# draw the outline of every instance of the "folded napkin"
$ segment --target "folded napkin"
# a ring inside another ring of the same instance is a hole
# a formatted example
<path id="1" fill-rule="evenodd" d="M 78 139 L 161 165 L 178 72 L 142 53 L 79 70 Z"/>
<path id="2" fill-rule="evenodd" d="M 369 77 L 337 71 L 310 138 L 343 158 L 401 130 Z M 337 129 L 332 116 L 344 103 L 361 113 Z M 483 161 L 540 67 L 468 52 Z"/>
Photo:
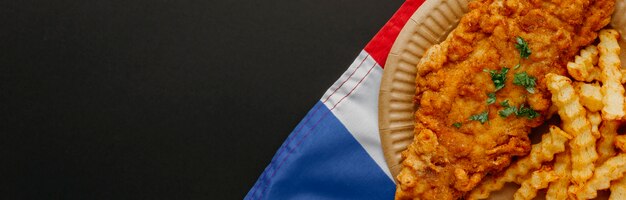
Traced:
<path id="1" fill-rule="evenodd" d="M 245 198 L 253 200 L 260 199 L 394 199 L 395 185 L 384 159 L 378 129 L 378 99 L 380 83 L 387 56 L 401 29 L 424 0 L 407 0 L 365 47 L 346 71 L 326 92 L 319 101 L 289 135 Z"/>

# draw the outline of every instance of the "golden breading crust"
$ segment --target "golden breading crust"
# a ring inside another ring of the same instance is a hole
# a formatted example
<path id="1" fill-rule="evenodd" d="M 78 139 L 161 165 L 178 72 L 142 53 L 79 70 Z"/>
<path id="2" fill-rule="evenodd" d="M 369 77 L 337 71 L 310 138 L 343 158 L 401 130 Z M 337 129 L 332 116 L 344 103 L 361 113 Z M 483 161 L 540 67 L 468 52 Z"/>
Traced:
<path id="1" fill-rule="evenodd" d="M 477 185 L 484 176 L 499 172 L 510 164 L 512 157 L 526 155 L 530 149 L 528 134 L 531 128 L 542 124 L 550 106 L 551 93 L 547 90 L 544 76 L 549 73 L 565 74 L 568 61 L 572 60 L 580 48 L 588 45 L 597 38 L 598 30 L 609 23 L 615 0 L 476 0 L 469 3 L 470 11 L 461 20 L 459 25 L 444 42 L 431 48 L 417 66 L 415 102 L 418 107 L 415 113 L 415 140 L 403 154 L 402 169 L 398 176 L 396 199 L 458 199 Z M 502 109 L 501 103 L 506 99 L 511 106 L 527 105 L 542 115 L 532 119 L 514 116 L 502 117 L 497 113 Z M 511 69 L 506 75 L 505 87 L 496 92 L 496 102 L 490 105 L 486 103 L 489 94 L 496 90 L 490 75 L 484 69 L 500 71 L 504 66 Z M 530 93 L 522 86 L 513 84 L 514 74 L 523 72 L 537 78 L 534 93 Z M 515 47 L 517 35 L 525 39 L 532 53 L 527 59 L 520 58 L 520 53 Z M 489 121 L 482 124 L 478 121 L 469 120 L 470 116 L 487 111 Z M 462 124 L 459 129 L 452 125 L 458 122 Z M 519 63 L 521 67 L 513 69 Z"/>

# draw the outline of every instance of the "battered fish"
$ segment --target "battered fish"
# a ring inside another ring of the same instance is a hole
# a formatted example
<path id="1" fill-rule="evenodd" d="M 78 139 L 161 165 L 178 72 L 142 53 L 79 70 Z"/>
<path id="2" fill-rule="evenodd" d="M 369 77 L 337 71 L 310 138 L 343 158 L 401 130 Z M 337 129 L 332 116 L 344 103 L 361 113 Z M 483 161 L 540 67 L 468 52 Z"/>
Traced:
<path id="1" fill-rule="evenodd" d="M 415 134 L 414 141 L 403 153 L 402 169 L 397 178 L 396 199 L 434 199 L 441 200 L 461 198 L 481 181 L 484 176 L 498 172 L 509 165 L 512 157 L 526 155 L 530 149 L 529 133 L 532 128 L 542 124 L 550 106 L 550 93 L 546 87 L 544 75 L 549 73 L 566 74 L 566 65 L 576 54 L 580 48 L 593 42 L 597 36 L 597 31 L 609 23 L 615 2 L 611 0 L 476 0 L 469 3 L 470 11 L 461 20 L 459 25 L 444 42 L 431 48 L 417 66 L 416 91 Z"/>

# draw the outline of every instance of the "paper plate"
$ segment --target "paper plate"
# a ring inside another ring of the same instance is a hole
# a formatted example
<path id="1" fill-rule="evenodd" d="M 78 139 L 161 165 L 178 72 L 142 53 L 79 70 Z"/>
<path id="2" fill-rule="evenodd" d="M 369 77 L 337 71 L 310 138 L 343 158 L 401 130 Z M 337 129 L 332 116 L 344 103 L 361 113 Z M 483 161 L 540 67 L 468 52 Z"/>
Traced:
<path id="1" fill-rule="evenodd" d="M 395 180 L 401 168 L 401 152 L 413 141 L 414 119 L 414 108 L 413 100 L 415 89 L 416 66 L 428 48 L 443 41 L 451 30 L 455 28 L 461 18 L 468 10 L 467 5 L 470 0 L 430 0 L 425 2 L 411 17 L 401 31 L 392 47 L 386 62 L 380 88 L 379 101 L 379 131 L 383 150 L 386 162 Z M 611 25 L 617 29 L 623 35 L 620 45 L 625 49 L 626 25 L 626 15 L 616 11 L 626 9 L 626 0 L 618 0 Z M 490 199 L 509 199 L 514 190 L 506 190 L 498 193 L 504 193 Z M 622 49 L 620 57 L 626 62 L 626 50 Z M 622 62 L 623 68 L 626 63 Z"/>

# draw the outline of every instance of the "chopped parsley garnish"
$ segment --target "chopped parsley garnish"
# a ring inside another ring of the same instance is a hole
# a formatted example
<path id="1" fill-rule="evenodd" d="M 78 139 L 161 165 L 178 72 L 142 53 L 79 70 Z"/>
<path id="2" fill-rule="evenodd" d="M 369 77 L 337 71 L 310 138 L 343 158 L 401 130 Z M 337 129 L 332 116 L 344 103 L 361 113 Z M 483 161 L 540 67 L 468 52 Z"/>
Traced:
<path id="1" fill-rule="evenodd" d="M 519 63 L 513 67 L 513 69 L 517 69 L 522 65 Z"/>
<path id="2" fill-rule="evenodd" d="M 515 47 L 519 52 L 520 53 L 520 57 L 526 59 L 531 55 L 531 51 L 529 47 L 528 48 L 528 44 L 522 37 L 518 36 L 516 38 L 516 42 Z"/>
<path id="3" fill-rule="evenodd" d="M 508 103 L 508 99 L 505 100 L 500 103 L 501 106 L 506 107 L 510 107 L 510 104 Z"/>
<path id="4" fill-rule="evenodd" d="M 523 73 L 516 73 L 514 76 L 513 84 L 522 86 L 526 88 L 526 89 L 529 93 L 533 93 L 535 92 L 536 78 L 532 76 L 527 74 L 526 72 L 521 72 Z"/>
<path id="5" fill-rule="evenodd" d="M 517 112 L 517 107 L 508 107 L 504 109 L 499 111 L 499 115 L 504 118 L 505 118 L 512 114 Z"/>
<path id="6" fill-rule="evenodd" d="M 513 106 L 511 106 L 508 104 L 508 100 L 507 100 L 500 102 L 500 105 L 504 107 L 504 109 L 499 111 L 499 115 L 504 118 L 505 118 L 512 114 L 517 113 L 517 107 Z"/>
<path id="7" fill-rule="evenodd" d="M 484 111 L 484 112 L 474 115 L 470 116 L 469 120 L 478 121 L 482 124 L 483 124 L 488 121 L 488 111 Z"/>
<path id="8" fill-rule="evenodd" d="M 503 88 L 505 85 L 506 75 L 509 70 L 509 68 L 503 67 L 499 73 L 497 70 L 491 70 L 485 69 L 482 71 L 489 73 L 493 82 L 494 82 L 495 87 L 495 91 L 494 92 L 499 90 Z"/>
<path id="9" fill-rule="evenodd" d="M 488 93 L 487 95 L 488 97 L 486 102 L 488 104 L 486 105 L 490 105 L 496 102 L 496 97 L 495 93 Z"/>
<path id="10" fill-rule="evenodd" d="M 533 119 L 539 116 L 540 116 L 540 114 L 536 112 L 536 111 L 529 107 L 524 107 L 524 104 L 520 105 L 519 111 L 515 114 L 519 117 L 526 117 L 529 119 Z"/>
<path id="11" fill-rule="evenodd" d="M 455 126 L 453 127 L 459 128 L 463 125 L 462 124 L 461 122 L 457 122 L 451 125 Z"/>
<path id="12" fill-rule="evenodd" d="M 504 118 L 508 117 L 512 114 L 514 114 L 518 117 L 526 117 L 529 119 L 533 119 L 539 116 L 540 116 L 540 114 L 536 112 L 536 111 L 529 107 L 525 107 L 525 105 L 524 104 L 520 105 L 519 110 L 516 106 L 511 106 L 508 102 L 508 100 L 505 100 L 500 103 L 500 105 L 505 108 L 504 109 L 499 111 L 499 115 Z"/>

